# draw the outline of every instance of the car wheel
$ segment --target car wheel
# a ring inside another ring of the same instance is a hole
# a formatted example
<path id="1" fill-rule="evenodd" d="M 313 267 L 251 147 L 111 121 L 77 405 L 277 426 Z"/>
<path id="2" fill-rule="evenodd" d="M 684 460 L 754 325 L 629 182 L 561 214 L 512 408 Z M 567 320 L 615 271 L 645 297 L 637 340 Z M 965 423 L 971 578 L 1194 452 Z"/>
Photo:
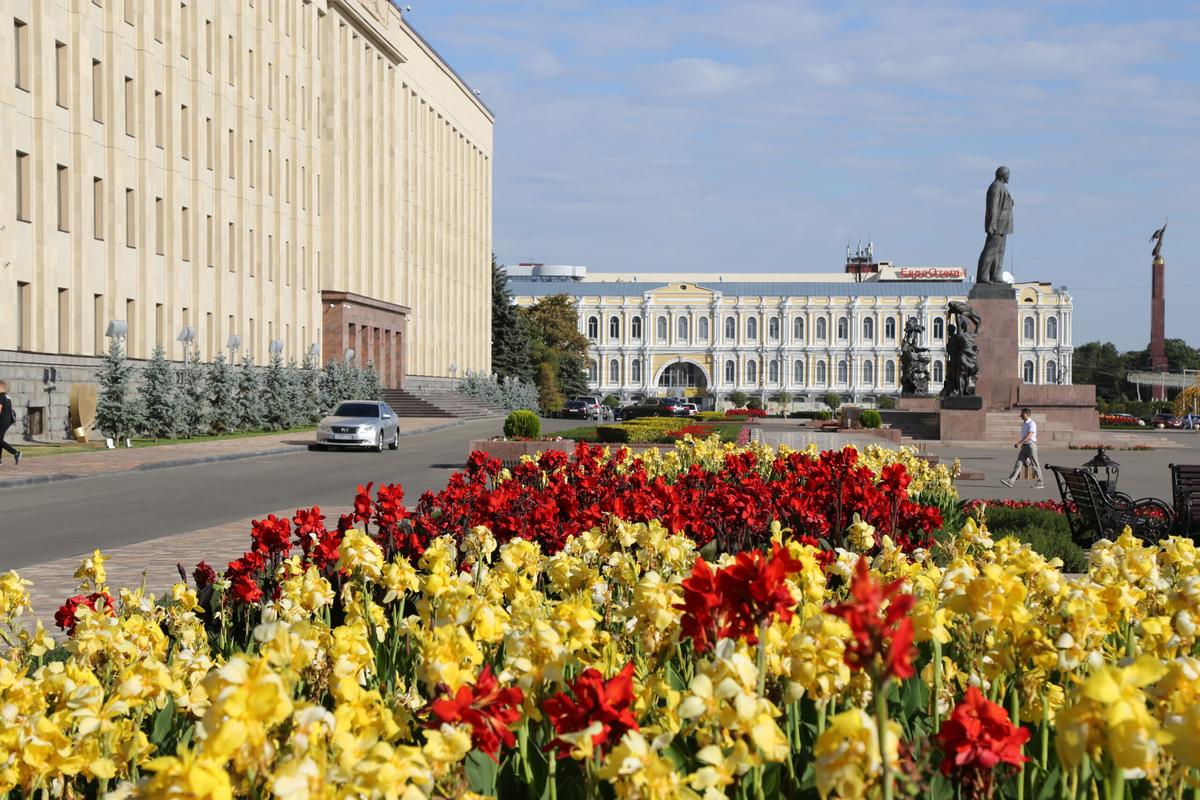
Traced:
<path id="1" fill-rule="evenodd" d="M 382 453 L 384 449 L 384 437 L 382 429 L 378 434 L 376 443 L 374 448 L 375 452 Z"/>
<path id="2" fill-rule="evenodd" d="M 393 451 L 398 450 L 399 446 L 399 433 L 397 429 L 392 441 L 389 446 L 389 449 Z"/>

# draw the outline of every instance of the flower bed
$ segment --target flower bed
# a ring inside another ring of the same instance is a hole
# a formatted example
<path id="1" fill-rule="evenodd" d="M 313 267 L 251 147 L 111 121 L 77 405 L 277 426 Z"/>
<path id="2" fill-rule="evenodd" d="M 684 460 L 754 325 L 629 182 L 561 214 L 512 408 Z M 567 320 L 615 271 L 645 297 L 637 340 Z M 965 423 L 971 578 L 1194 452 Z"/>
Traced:
<path id="1" fill-rule="evenodd" d="M 330 530 L 317 508 L 253 524 L 253 549 L 219 576 L 203 563 L 160 604 L 139 589 L 110 589 L 99 552 L 79 567 L 80 595 L 59 614 L 71 634 L 64 652 L 22 622 L 26 586 L 13 572 L 0 577 L 0 628 L 10 645 L 0 661 L 0 791 L 27 796 L 198 797 L 598 797 L 645 798 L 797 797 L 1073 797 L 1181 796 L 1200 768 L 1200 709 L 1196 659 L 1200 569 L 1192 543 L 1175 538 L 1149 548 L 1127 536 L 1092 549 L 1088 574 L 1075 580 L 1015 540 L 996 541 L 972 521 L 936 560 L 905 527 L 905 504 L 926 519 L 915 497 L 945 489 L 945 468 L 905 467 L 907 452 L 791 453 L 687 443 L 637 461 L 582 446 L 571 459 L 551 452 L 506 474 L 481 455 L 444 490 L 405 512 L 399 487 L 361 488 L 352 511 Z M 690 509 L 700 485 L 734 505 L 718 524 L 744 530 L 747 547 L 734 554 L 700 553 L 702 515 Z M 638 520 L 623 520 L 597 510 L 599 504 Z"/>

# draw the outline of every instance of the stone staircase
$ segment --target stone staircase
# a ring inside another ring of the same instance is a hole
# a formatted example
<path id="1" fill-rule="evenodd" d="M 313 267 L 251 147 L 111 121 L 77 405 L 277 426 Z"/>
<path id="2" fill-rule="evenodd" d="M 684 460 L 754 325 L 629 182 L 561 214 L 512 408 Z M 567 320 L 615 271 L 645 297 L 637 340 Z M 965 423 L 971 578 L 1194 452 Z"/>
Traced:
<path id="1" fill-rule="evenodd" d="M 940 433 L 940 426 L 937 412 L 892 410 L 882 410 L 880 414 L 883 422 L 893 428 L 900 430 L 903 439 L 926 441 L 939 439 Z"/>
<path id="2" fill-rule="evenodd" d="M 480 419 L 501 416 L 507 412 L 482 401 L 462 395 L 455 391 L 423 391 L 418 395 L 402 389 L 387 389 L 382 392 L 382 399 L 401 417 Z"/>
<path id="3" fill-rule="evenodd" d="M 985 432 L 985 441 L 1015 443 L 1020 437 L 1020 428 L 1019 409 L 1004 411 L 988 411 Z M 1033 419 L 1037 426 L 1037 437 L 1040 444 L 1058 443 L 1067 444 L 1077 435 L 1068 423 L 1047 420 L 1044 414 L 1034 413 Z"/>

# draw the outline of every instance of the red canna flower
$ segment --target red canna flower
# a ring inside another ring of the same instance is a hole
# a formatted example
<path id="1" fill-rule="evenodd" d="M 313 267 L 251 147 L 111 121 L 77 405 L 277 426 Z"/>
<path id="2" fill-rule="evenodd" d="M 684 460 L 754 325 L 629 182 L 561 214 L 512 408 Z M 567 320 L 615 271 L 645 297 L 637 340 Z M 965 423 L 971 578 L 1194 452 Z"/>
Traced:
<path id="1" fill-rule="evenodd" d="M 284 555 L 290 550 L 291 542 L 290 522 L 288 518 L 277 518 L 274 514 L 270 514 L 265 520 L 252 520 L 252 540 L 254 544 L 254 549 L 260 552 L 273 555 Z"/>
<path id="2" fill-rule="evenodd" d="M 914 650 L 912 620 L 907 616 L 914 602 L 913 595 L 899 592 L 903 581 L 898 580 L 886 585 L 876 584 L 870 576 L 866 558 L 859 558 L 851 584 L 852 601 L 843 604 L 826 606 L 825 611 L 845 620 L 852 630 L 852 640 L 847 643 L 844 657 L 845 663 L 853 669 L 870 671 L 883 677 L 908 678 L 915 674 L 912 659 Z"/>
<path id="3" fill-rule="evenodd" d="M 594 723 L 600 723 L 600 729 L 592 737 L 592 744 L 605 753 L 621 739 L 626 731 L 639 729 L 633 711 L 633 665 L 631 661 L 614 677 L 606 681 L 596 668 L 587 668 L 570 684 L 571 695 L 561 691 L 543 702 L 542 709 L 560 736 L 545 745 L 545 750 L 556 749 L 559 758 L 568 757 L 573 745 L 561 738 L 563 734 L 577 733 L 586 729 Z"/>
<path id="4" fill-rule="evenodd" d="M 104 612 L 110 616 L 114 616 L 114 600 L 106 591 L 92 593 L 88 595 L 79 595 L 69 598 L 55 614 L 55 622 L 60 629 L 64 630 L 70 635 L 74 634 L 77 623 L 76 615 L 79 608 L 85 606 L 93 611 L 97 610 L 97 601 L 104 600 Z"/>
<path id="5" fill-rule="evenodd" d="M 1030 738 L 1029 730 L 1013 724 L 1007 712 L 1000 706 L 986 699 L 976 686 L 970 686 L 963 699 L 943 723 L 935 738 L 944 755 L 940 768 L 944 776 L 955 775 L 958 781 L 972 790 L 972 796 L 989 796 L 994 768 L 1001 764 L 1018 766 L 1030 760 L 1022 754 L 1022 747 Z"/>
<path id="6" fill-rule="evenodd" d="M 474 686 L 462 685 L 453 697 L 443 697 L 432 702 L 429 707 L 431 717 L 428 727 L 435 727 L 443 723 L 467 723 L 472 727 L 472 745 L 495 760 L 502 746 L 508 748 L 515 744 L 515 739 L 509 727 L 521 717 L 520 706 L 524 699 L 522 689 L 515 687 L 500 689 L 489 665 L 484 667 Z"/>
<path id="7" fill-rule="evenodd" d="M 202 589 L 214 583 L 216 579 L 216 575 L 215 570 L 204 561 L 200 561 L 196 566 L 193 572 L 193 578 L 198 589 Z"/>

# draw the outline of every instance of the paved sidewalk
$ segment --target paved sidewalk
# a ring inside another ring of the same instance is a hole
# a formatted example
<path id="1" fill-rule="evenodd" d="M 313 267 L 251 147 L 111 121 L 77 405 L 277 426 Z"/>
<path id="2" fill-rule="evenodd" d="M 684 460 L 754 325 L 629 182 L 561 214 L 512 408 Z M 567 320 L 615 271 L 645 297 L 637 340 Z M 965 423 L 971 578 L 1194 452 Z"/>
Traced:
<path id="1" fill-rule="evenodd" d="M 120 587 L 133 588 L 145 582 L 146 589 L 161 598 L 179 578 L 176 563 L 183 564 L 191 582 L 191 572 L 199 561 L 204 560 L 220 574 L 229 561 L 240 556 L 250 548 L 251 518 L 210 528 L 105 550 L 108 583 L 115 598 Z M 17 570 L 22 578 L 31 581 L 30 594 L 35 618 L 55 634 L 60 634 L 52 619 L 64 600 L 76 593 L 78 580 L 72 577 L 81 559 L 92 554 L 89 552 L 24 567 Z M 322 509 L 328 527 L 335 527 L 340 516 L 350 511 L 350 507 Z M 278 516 L 292 517 L 296 509 L 283 509 L 273 512 Z M 255 518 L 266 518 L 266 513 Z"/>
<path id="2" fill-rule="evenodd" d="M 141 470 L 165 468 L 278 454 L 308 447 L 314 440 L 314 432 L 304 431 L 178 444 L 94 451 L 32 457 L 25 459 L 16 467 L 9 457 L 0 462 L 0 488 L 76 479 Z M 461 424 L 459 420 L 446 418 L 406 418 L 399 418 L 401 435 L 409 435 Z"/>

